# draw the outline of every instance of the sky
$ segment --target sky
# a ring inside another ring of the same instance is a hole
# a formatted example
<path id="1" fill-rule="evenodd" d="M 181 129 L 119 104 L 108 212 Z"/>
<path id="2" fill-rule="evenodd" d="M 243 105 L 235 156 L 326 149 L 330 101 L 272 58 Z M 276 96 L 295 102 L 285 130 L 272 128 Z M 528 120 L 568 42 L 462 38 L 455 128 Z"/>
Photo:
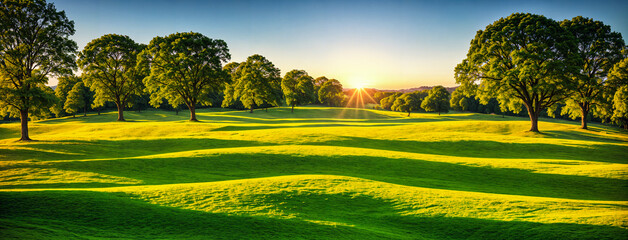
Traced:
<path id="1" fill-rule="evenodd" d="M 70 38 L 77 42 L 80 51 L 93 39 L 112 33 L 126 35 L 137 42 L 147 44 L 156 36 L 164 36 L 178 32 L 199 32 L 212 39 L 221 39 L 227 42 L 232 57 L 230 61 L 241 62 L 253 54 L 261 54 L 271 61 L 283 74 L 293 69 L 302 69 L 314 77 L 324 76 L 337 79 L 347 88 L 364 87 L 383 89 L 399 89 L 433 85 L 456 86 L 453 68 L 465 58 L 475 33 L 492 23 L 515 12 L 526 12 L 543 15 L 558 21 L 579 16 L 587 17 L 602 21 L 624 37 L 628 36 L 628 1 L 394 1 L 312 1 L 304 0 L 282 1 L 183 1 L 95 0 L 52 0 L 57 9 L 65 11 L 68 18 L 74 21 L 76 33 Z M 56 85 L 56 80 L 52 79 L 49 85 Z"/>

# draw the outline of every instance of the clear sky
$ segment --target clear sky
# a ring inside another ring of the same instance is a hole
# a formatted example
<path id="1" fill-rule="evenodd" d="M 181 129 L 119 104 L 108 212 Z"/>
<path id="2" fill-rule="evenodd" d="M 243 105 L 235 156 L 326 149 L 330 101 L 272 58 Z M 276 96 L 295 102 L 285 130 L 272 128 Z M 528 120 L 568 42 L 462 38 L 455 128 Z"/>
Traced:
<path id="1" fill-rule="evenodd" d="M 76 34 L 72 37 L 77 43 L 80 50 L 91 40 L 110 33 L 127 35 L 137 42 L 148 44 L 153 37 L 167 35 L 177 32 L 199 32 L 211 38 L 225 40 L 229 47 L 233 61 L 241 62 L 252 54 L 261 54 L 274 63 L 284 73 L 293 69 L 304 69 L 313 77 L 324 76 L 338 79 L 347 87 L 363 86 L 384 89 L 395 89 L 437 85 L 456 86 L 452 70 L 466 55 L 469 45 L 477 30 L 483 29 L 489 24 L 514 12 L 527 12 L 544 15 L 558 21 L 580 15 L 602 21 L 626 38 L 628 34 L 628 1 L 428 1 L 310 1 L 304 0 L 282 1 L 145 1 L 123 0 L 53 0 L 57 9 L 65 11 L 69 19 L 75 21 Z M 57 85 L 52 79 L 49 85 Z"/>

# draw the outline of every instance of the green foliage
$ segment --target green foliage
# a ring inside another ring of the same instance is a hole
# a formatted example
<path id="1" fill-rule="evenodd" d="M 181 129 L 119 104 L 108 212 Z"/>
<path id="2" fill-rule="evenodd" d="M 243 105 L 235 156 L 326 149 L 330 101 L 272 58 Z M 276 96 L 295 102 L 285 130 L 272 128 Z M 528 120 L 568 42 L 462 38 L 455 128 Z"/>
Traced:
<path id="1" fill-rule="evenodd" d="M 613 105 L 612 120 L 616 123 L 622 125 L 624 129 L 628 129 L 628 58 L 624 58 L 624 59 L 616 64 L 610 72 L 608 80 L 610 82 L 609 85 L 613 86 L 618 89 L 613 95 L 613 99 L 612 103 Z"/>
<path id="2" fill-rule="evenodd" d="M 475 89 L 476 95 L 482 103 L 487 103 L 489 99 L 496 98 L 501 104 L 514 112 L 519 112 L 521 103 L 526 106 L 531 122 L 531 131 L 538 132 L 538 117 L 542 110 L 548 108 L 565 98 L 565 94 L 574 86 L 572 78 L 578 58 L 575 52 L 576 42 L 570 33 L 553 20 L 540 15 L 516 13 L 501 19 L 487 26 L 485 30 L 479 30 L 472 41 L 467 57 L 455 69 L 456 82 L 461 84 L 466 89 Z"/>
<path id="3" fill-rule="evenodd" d="M 449 108 L 450 101 L 449 99 L 450 95 L 448 91 L 442 86 L 437 86 L 428 91 L 428 95 L 421 103 L 420 107 L 429 112 L 438 112 L 440 116 L 440 112 L 448 112 Z"/>
<path id="4" fill-rule="evenodd" d="M 322 76 L 315 79 L 314 80 L 314 88 L 315 98 L 315 102 L 319 104 L 323 104 L 319 101 L 318 93 L 320 89 L 323 84 L 324 83 L 328 81 L 329 79 L 324 76 Z"/>
<path id="5" fill-rule="evenodd" d="M 469 105 L 468 97 L 463 93 L 463 89 L 459 86 L 451 95 L 450 104 L 451 108 L 457 111 L 465 111 L 469 110 L 468 103 Z"/>
<path id="6" fill-rule="evenodd" d="M 392 110 L 392 107 L 398 97 L 399 97 L 403 94 L 400 92 L 393 92 L 393 93 L 388 95 L 388 96 L 381 99 L 380 102 L 381 109 Z"/>
<path id="7" fill-rule="evenodd" d="M 411 112 L 420 110 L 422 101 L 428 96 L 428 91 L 417 91 L 410 93 L 405 93 L 395 99 L 394 103 L 391 108 L 394 111 L 404 112 L 408 112 L 409 117 Z"/>
<path id="8" fill-rule="evenodd" d="M 22 121 L 22 135 L 21 140 L 29 140 L 27 121 L 29 117 L 43 117 L 48 115 L 49 109 L 57 100 L 51 89 L 45 86 L 49 75 L 61 75 L 68 74 L 75 68 L 74 53 L 77 48 L 76 43 L 68 38 L 74 34 L 74 22 L 67 19 L 63 11 L 58 12 L 53 4 L 47 4 L 44 0 L 24 1 L 2 0 L 0 4 L 0 97 L 0 115 L 5 116 L 20 117 Z"/>
<path id="9" fill-rule="evenodd" d="M 65 104 L 68 93 L 71 91 L 75 84 L 82 81 L 80 78 L 74 75 L 70 75 L 66 76 L 58 77 L 58 83 L 54 91 L 56 96 L 60 101 L 51 107 L 51 111 L 57 116 L 55 117 L 61 117 L 66 115 L 64 108 L 64 104 Z"/>
<path id="10" fill-rule="evenodd" d="M 287 104 L 293 108 L 297 105 L 303 105 L 311 103 L 315 101 L 316 94 L 314 92 L 314 79 L 307 74 L 304 70 L 292 70 L 286 74 L 282 80 L 281 85 L 285 99 Z"/>
<path id="11" fill-rule="evenodd" d="M 621 125 L 624 129 L 628 129 L 628 85 L 624 85 L 618 89 L 614 95 L 613 104 L 614 112 L 612 118 L 615 122 Z"/>
<path id="12" fill-rule="evenodd" d="M 566 106 L 563 107 L 561 114 L 568 115 L 573 119 L 580 117 L 582 122 L 582 128 L 586 129 L 587 117 L 591 111 L 595 116 L 602 118 L 608 117 L 609 111 L 600 109 L 612 107 L 607 103 L 611 100 L 604 97 L 604 92 L 615 92 L 615 88 L 606 81 L 607 76 L 614 64 L 621 60 L 622 56 L 621 51 L 626 47 L 624 41 L 620 33 L 612 32 L 610 26 L 606 25 L 603 22 L 579 16 L 569 20 L 565 20 L 561 22 L 561 26 L 568 31 L 575 37 L 577 44 L 577 54 L 580 60 L 578 72 L 574 76 L 575 85 L 571 90 L 573 91 L 565 102 Z"/>
<path id="13" fill-rule="evenodd" d="M 345 94 L 343 93 L 343 89 L 342 85 L 338 80 L 334 79 L 330 79 L 322 84 L 318 92 L 318 96 L 319 102 L 328 106 L 342 106 L 346 98 Z"/>
<path id="14" fill-rule="evenodd" d="M 83 83 L 81 82 L 77 82 L 73 87 L 67 94 L 67 98 L 64 104 L 64 110 L 68 113 L 73 115 L 74 116 L 80 109 L 85 108 L 87 103 L 86 103 L 85 99 L 88 94 L 88 92 L 85 88 Z"/>
<path id="15" fill-rule="evenodd" d="M 225 41 L 211 39 L 199 33 L 189 32 L 185 33 L 177 33 L 164 37 L 154 37 L 148 46 L 141 54 L 139 65 L 146 71 L 150 68 L 150 74 L 143 80 L 147 90 L 151 93 L 150 103 L 157 108 L 165 98 L 171 106 L 175 107 L 184 103 L 190 110 L 190 121 L 196 121 L 195 110 L 198 105 L 212 105 L 212 94 L 224 88 L 228 76 L 222 69 L 223 62 L 227 62 L 230 58 L 229 50 Z"/>
<path id="16" fill-rule="evenodd" d="M 377 102 L 375 103 L 380 103 L 380 102 L 382 99 L 394 94 L 396 92 L 384 92 L 378 91 L 373 94 L 373 99 Z"/>
<path id="17" fill-rule="evenodd" d="M 274 66 L 274 64 L 261 55 L 256 54 L 248 57 L 246 61 L 239 64 L 235 63 L 227 64 L 224 69 L 227 73 L 230 73 L 231 83 L 226 87 L 224 100 L 222 106 L 226 107 L 239 101 L 246 108 L 253 112 L 254 107 L 266 104 L 274 106 L 279 106 L 282 98 L 280 70 Z"/>
<path id="18" fill-rule="evenodd" d="M 95 98 L 93 107 L 102 106 L 108 101 L 114 102 L 118 108 L 118 121 L 124 121 L 123 110 L 132 96 L 140 94 L 143 90 L 141 88 L 144 75 L 141 68 L 137 66 L 137 62 L 138 54 L 142 51 L 145 46 L 136 43 L 127 36 L 112 34 L 107 34 L 88 43 L 80 54 L 77 62 L 83 72 L 82 78 L 84 83 L 95 93 Z"/>

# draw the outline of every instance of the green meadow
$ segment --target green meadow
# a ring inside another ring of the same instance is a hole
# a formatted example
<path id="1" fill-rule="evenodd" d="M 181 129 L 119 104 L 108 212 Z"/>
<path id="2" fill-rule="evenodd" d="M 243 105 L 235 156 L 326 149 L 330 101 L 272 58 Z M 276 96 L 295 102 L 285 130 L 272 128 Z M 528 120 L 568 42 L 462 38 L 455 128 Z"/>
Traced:
<path id="1" fill-rule="evenodd" d="M 30 132 L 33 142 L 19 142 L 20 123 L 0 123 L 0 239 L 97 239 L 120 238 L 145 239 L 527 239 L 628 239 L 628 132 L 615 128 L 592 123 L 589 130 L 580 130 L 578 122 L 542 118 L 539 125 L 541 133 L 526 132 L 530 126 L 528 118 L 466 113 L 434 114 L 404 113 L 364 109 L 313 107 L 297 107 L 292 115 L 288 107 L 257 110 L 253 113 L 220 109 L 199 109 L 196 116 L 201 122 L 188 122 L 189 114 L 155 110 L 125 113 L 126 122 L 116 122 L 116 112 L 74 118 L 70 117 L 30 122 Z"/>

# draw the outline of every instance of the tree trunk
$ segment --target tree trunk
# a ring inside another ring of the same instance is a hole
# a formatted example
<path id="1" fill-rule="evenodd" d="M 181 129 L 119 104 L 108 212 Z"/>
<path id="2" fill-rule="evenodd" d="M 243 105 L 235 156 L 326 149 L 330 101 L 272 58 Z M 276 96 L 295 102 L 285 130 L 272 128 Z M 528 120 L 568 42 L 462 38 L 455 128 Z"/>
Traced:
<path id="1" fill-rule="evenodd" d="M 251 106 L 250 109 L 250 113 L 253 113 L 253 106 Z"/>
<path id="2" fill-rule="evenodd" d="M 77 113 L 73 113 L 73 118 L 75 118 L 76 114 Z"/>
<path id="3" fill-rule="evenodd" d="M 589 111 L 587 104 L 582 104 L 580 105 L 581 111 L 581 129 L 588 129 L 587 126 L 587 121 L 588 109 Z"/>
<path id="4" fill-rule="evenodd" d="M 294 110 L 295 104 L 292 104 L 291 114 L 292 112 L 293 114 Z"/>
<path id="5" fill-rule="evenodd" d="M 529 131 L 532 132 L 539 132 L 538 127 L 538 114 L 532 107 L 527 104 L 525 104 L 528 111 L 529 116 L 531 121 L 531 127 Z"/>
<path id="6" fill-rule="evenodd" d="M 266 106 L 265 111 L 266 112 L 268 112 L 268 108 Z"/>
<path id="7" fill-rule="evenodd" d="M 191 106 L 189 106 L 190 114 L 190 120 L 188 121 L 193 121 L 197 122 L 198 121 L 196 117 L 195 110 L 195 104 L 191 104 Z"/>
<path id="8" fill-rule="evenodd" d="M 86 116 L 86 108 L 87 108 L 85 104 L 83 111 L 84 109 L 84 115 L 82 116 Z"/>
<path id="9" fill-rule="evenodd" d="M 123 114 L 124 106 L 124 105 L 120 103 L 116 103 L 118 111 L 118 117 L 117 121 L 125 121 Z"/>
<path id="10" fill-rule="evenodd" d="M 410 117 L 411 111 L 408 111 L 408 117 Z"/>
<path id="11" fill-rule="evenodd" d="M 20 113 L 21 125 L 21 137 L 20 141 L 31 141 L 30 137 L 29 139 L 28 126 L 28 110 L 27 110 L 22 111 L 21 109 Z"/>
<path id="12" fill-rule="evenodd" d="M 176 109 L 175 110 L 176 115 L 178 115 L 179 111 L 178 108 Z"/>

